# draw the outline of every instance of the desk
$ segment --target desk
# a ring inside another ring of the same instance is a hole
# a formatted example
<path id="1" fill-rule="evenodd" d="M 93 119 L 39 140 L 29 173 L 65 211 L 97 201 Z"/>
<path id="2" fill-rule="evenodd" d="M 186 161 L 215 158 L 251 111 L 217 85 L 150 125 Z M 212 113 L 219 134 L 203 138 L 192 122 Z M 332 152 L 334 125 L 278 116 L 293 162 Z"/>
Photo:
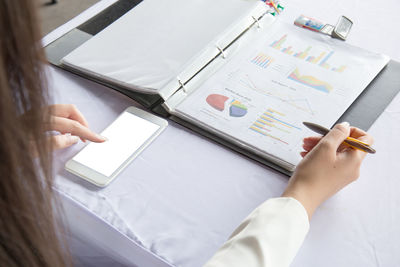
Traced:
<path id="1" fill-rule="evenodd" d="M 132 266 L 200 266 L 207 261 L 241 221 L 256 207 L 268 198 L 279 196 L 286 186 L 286 177 L 170 122 L 170 126 L 107 188 L 98 190 L 63 170 L 63 166 L 83 145 L 79 144 L 55 154 L 56 188 L 60 194 L 73 237 L 74 251 L 80 253 L 85 265 L 106 266 L 117 264 Z M 397 208 L 400 204 L 400 180 L 394 171 L 398 166 L 397 150 L 400 144 L 400 96 L 397 96 L 369 131 L 375 138 L 376 155 L 368 156 L 362 167 L 360 179 L 344 189 L 321 206 L 312 219 L 310 231 L 292 266 L 394 266 L 400 264 L 400 229 L 399 225 L 400 212 Z M 362 1 L 350 0 L 290 0 L 281 19 L 291 23 L 300 14 L 309 15 L 333 24 L 341 14 L 351 18 L 355 24 L 347 42 L 374 51 L 384 53 L 399 61 L 400 21 L 397 16 L 400 4 L 397 0 L 389 0 L 384 3 L 368 0 Z M 63 71 L 49 67 L 48 72 L 55 103 L 75 103 L 95 131 L 101 131 L 128 106 L 137 104 L 133 101 L 104 87 Z M 52 40 L 101 8 L 116 0 L 104 0 L 43 39 L 45 43 Z M 89 246 L 105 254 L 103 258 L 96 254 L 83 256 Z"/>

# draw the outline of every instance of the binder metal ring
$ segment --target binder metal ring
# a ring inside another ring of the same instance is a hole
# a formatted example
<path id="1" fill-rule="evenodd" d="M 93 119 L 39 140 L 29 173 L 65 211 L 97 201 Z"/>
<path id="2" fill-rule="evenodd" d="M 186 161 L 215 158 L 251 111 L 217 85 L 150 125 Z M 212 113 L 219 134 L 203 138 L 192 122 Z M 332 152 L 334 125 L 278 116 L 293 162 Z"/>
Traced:
<path id="1" fill-rule="evenodd" d="M 187 93 L 187 88 L 186 88 L 184 83 L 177 77 L 178 82 L 182 88 L 185 93 Z"/>
<path id="2" fill-rule="evenodd" d="M 223 58 L 225 59 L 226 57 L 225 51 L 217 45 L 216 46 L 216 47 L 220 52 L 221 53 Z"/>
<path id="3" fill-rule="evenodd" d="M 259 22 L 259 19 L 255 18 L 257 17 L 252 16 L 253 20 L 254 20 L 256 25 L 257 25 L 257 28 L 261 28 L 261 26 Z"/>

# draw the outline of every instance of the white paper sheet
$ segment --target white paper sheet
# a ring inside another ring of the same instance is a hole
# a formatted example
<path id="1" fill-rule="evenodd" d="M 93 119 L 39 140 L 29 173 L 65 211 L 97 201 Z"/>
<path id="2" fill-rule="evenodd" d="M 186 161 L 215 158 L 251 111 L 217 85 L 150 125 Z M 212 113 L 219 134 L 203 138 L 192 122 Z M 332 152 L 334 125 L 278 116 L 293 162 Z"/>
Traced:
<path id="1" fill-rule="evenodd" d="M 235 21 L 258 5 L 260 1 L 254 0 L 213 0 L 211 6 L 209 1 L 197 0 L 188 1 L 180 0 L 159 1 L 155 0 L 147 0 L 142 2 L 115 22 L 73 51 L 62 60 L 64 64 L 86 74 L 129 89 L 154 94 L 181 71 L 184 66 L 203 49 L 236 22 Z"/>
<path id="2" fill-rule="evenodd" d="M 272 155 L 293 165 L 299 163 L 302 140 L 308 132 L 304 131 L 303 121 L 315 122 L 329 127 L 333 125 L 357 97 L 388 62 L 388 57 L 348 45 L 344 42 L 298 28 L 292 25 L 277 22 L 261 34 L 256 43 L 243 49 L 201 86 L 185 99 L 175 110 L 235 139 L 240 140 L 267 155 Z"/>

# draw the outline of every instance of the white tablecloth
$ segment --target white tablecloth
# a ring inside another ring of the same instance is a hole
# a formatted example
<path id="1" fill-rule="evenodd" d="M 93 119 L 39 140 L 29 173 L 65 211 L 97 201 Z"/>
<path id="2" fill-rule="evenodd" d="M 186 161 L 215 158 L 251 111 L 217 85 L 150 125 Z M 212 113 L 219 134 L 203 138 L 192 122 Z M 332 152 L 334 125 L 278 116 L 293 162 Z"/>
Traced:
<path id="1" fill-rule="evenodd" d="M 101 189 L 91 186 L 65 171 L 62 166 L 84 145 L 80 144 L 57 153 L 55 159 L 56 185 L 66 206 L 66 213 L 74 233 L 91 246 L 96 246 L 103 253 L 126 265 L 151 266 L 200 266 L 207 261 L 241 221 L 258 205 L 269 198 L 279 196 L 287 184 L 287 177 L 212 142 L 171 122 L 170 126 L 108 187 Z M 398 224 L 400 220 L 400 182 L 397 172 L 400 129 L 400 97 L 397 96 L 369 131 L 375 138 L 376 155 L 368 156 L 362 167 L 360 179 L 340 192 L 321 206 L 313 217 L 309 234 L 293 263 L 293 266 L 395 266 L 400 264 L 400 228 Z M 394 0 L 378 1 L 366 0 L 320 0 L 286 1 L 286 10 L 281 19 L 291 23 L 300 13 L 334 24 L 341 14 L 351 18 L 355 24 L 347 42 L 377 52 L 384 53 L 399 61 L 400 21 L 396 13 L 400 10 L 400 1 Z M 50 86 L 56 103 L 73 103 L 83 112 L 93 130 L 100 131 L 113 121 L 120 112 L 135 102 L 107 88 L 60 70 L 49 67 Z M 78 17 L 46 37 L 43 42 L 47 43 L 81 21 L 83 17 Z M 88 255 L 93 265 L 110 264 L 106 259 Z M 83 15 L 87 17 L 94 13 L 95 9 L 115 1 L 102 1 Z M 77 250 L 83 255 L 84 245 Z"/>

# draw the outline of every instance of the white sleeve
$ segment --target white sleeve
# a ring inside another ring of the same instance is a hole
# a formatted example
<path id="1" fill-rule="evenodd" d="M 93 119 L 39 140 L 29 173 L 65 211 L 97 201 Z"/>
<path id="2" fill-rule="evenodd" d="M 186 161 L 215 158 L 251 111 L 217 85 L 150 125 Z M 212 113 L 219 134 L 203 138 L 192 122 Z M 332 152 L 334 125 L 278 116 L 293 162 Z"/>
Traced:
<path id="1" fill-rule="evenodd" d="M 303 242 L 309 228 L 308 216 L 305 209 L 300 202 L 293 198 L 282 198 L 269 199 L 261 205 L 250 214 L 233 233 L 230 238 L 203 267 L 220 267 L 224 266 L 235 267 L 262 267 L 278 267 L 289 266 Z"/>

